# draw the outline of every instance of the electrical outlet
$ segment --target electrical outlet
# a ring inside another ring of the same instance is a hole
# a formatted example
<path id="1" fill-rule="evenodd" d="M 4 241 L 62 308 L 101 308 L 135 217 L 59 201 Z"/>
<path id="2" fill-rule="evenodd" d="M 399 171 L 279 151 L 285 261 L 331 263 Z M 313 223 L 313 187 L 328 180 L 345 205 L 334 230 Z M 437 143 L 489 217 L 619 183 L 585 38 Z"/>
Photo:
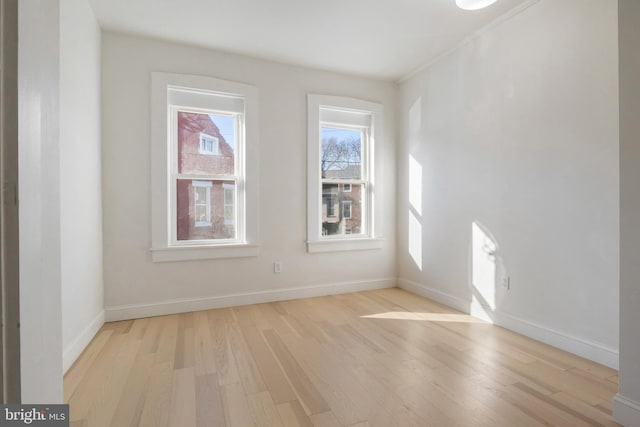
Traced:
<path id="1" fill-rule="evenodd" d="M 274 263 L 274 273 L 281 273 L 282 271 L 282 263 L 281 261 L 277 261 L 275 262 Z"/>
<path id="2" fill-rule="evenodd" d="M 508 276 L 504 278 L 502 283 L 502 287 L 507 290 L 510 290 L 510 276 Z"/>

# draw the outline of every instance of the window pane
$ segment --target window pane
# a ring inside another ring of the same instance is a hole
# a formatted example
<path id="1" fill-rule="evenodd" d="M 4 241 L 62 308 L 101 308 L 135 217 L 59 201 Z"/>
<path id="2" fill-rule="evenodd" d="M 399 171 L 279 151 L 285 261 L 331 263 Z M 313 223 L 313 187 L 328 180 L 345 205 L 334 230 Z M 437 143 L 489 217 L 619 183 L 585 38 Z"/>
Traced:
<path id="1" fill-rule="evenodd" d="M 322 195 L 322 235 L 327 236 L 331 235 L 362 234 L 364 233 L 362 218 L 362 198 L 366 186 L 353 184 L 351 187 L 351 191 L 345 192 L 340 184 L 324 183 Z"/>
<path id="2" fill-rule="evenodd" d="M 322 143 L 321 154 L 321 168 L 322 178 L 333 179 L 362 179 L 361 163 L 362 143 L 362 132 L 359 130 L 340 128 L 326 127 L 321 127 L 321 139 Z"/>
<path id="3" fill-rule="evenodd" d="M 179 111 L 177 119 L 178 144 L 177 151 L 178 173 L 185 174 L 234 175 L 235 161 L 236 131 L 236 118 L 232 116 L 186 112 Z"/>
<path id="4" fill-rule="evenodd" d="M 177 179 L 176 194 L 177 241 L 192 240 L 234 239 L 236 237 L 235 218 L 235 181 L 204 180 Z"/>

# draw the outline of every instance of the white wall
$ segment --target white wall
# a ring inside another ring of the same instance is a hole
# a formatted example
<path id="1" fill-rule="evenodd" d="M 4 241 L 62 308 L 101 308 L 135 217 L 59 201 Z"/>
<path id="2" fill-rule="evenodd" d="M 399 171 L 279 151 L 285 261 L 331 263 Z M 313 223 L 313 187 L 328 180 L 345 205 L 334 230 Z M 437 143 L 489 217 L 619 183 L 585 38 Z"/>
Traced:
<path id="1" fill-rule="evenodd" d="M 615 2 L 596 0 L 542 0 L 510 19 L 498 23 L 462 47 L 401 85 L 402 146 L 399 155 L 399 227 L 398 265 L 402 286 L 481 315 L 516 330 L 616 368 L 618 360 L 619 240 L 617 45 L 617 10 Z M 505 277 L 510 277 L 511 291 L 501 287 Z M 477 226 L 475 244 L 471 234 L 474 222 Z M 480 307 L 480 295 L 491 308 Z M 492 245 L 497 246 L 495 255 L 490 254 Z M 413 156 L 413 174 L 408 171 Z"/>
<path id="2" fill-rule="evenodd" d="M 21 387 L 23 403 L 62 403 L 62 348 L 60 246 L 59 81 L 59 0 L 24 0 L 19 2 L 19 210 L 20 268 L 20 321 Z"/>
<path id="3" fill-rule="evenodd" d="M 62 329 L 64 370 L 68 369 L 102 324 L 104 319 L 103 302 L 101 176 L 100 79 L 100 29 L 87 0 L 61 0 L 60 5 L 60 191 L 61 227 Z"/>
<path id="4" fill-rule="evenodd" d="M 111 33 L 103 33 L 102 75 L 104 250 L 105 305 L 108 319 L 120 318 L 264 300 L 342 291 L 366 287 L 395 285 L 395 150 L 394 131 L 395 88 L 393 84 L 300 68 L 165 42 Z M 150 253 L 150 74 L 152 70 L 209 76 L 258 86 L 260 101 L 260 255 L 256 258 L 160 263 L 152 263 Z M 384 161 L 378 190 L 386 205 L 382 234 L 386 241 L 382 250 L 345 252 L 326 254 L 307 254 L 306 248 L 306 93 L 328 94 L 359 98 L 384 104 L 387 123 L 384 147 L 377 153 Z M 283 261 L 283 273 L 274 275 L 272 263 L 277 260 Z"/>
<path id="5" fill-rule="evenodd" d="M 640 328 L 640 285 L 640 101 L 640 26 L 640 4 L 635 0 L 619 0 L 620 106 L 620 180 L 621 216 L 620 232 L 621 236 L 620 257 L 620 359 L 619 394 L 615 397 L 614 414 L 617 421 L 629 427 L 640 427 Z"/>

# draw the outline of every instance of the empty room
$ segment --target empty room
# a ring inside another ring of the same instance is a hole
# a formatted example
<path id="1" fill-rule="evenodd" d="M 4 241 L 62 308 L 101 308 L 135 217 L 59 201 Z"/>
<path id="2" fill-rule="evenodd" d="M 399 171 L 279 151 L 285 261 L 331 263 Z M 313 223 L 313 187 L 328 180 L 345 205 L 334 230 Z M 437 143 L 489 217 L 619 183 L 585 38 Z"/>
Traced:
<path id="1" fill-rule="evenodd" d="M 200 427 L 213 426 L 615 426 L 640 427 L 640 3 L 635 0 L 359 0 L 313 2 L 289 0 L 1 0 L 1 202 L 2 425 L 132 426 Z"/>

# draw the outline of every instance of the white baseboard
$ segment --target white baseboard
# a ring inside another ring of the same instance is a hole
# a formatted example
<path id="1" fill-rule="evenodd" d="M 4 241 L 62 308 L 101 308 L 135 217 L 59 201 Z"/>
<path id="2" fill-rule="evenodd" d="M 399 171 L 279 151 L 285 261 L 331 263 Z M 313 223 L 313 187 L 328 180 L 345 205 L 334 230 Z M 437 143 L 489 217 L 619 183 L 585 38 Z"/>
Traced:
<path id="1" fill-rule="evenodd" d="M 397 281 L 394 277 L 388 279 L 357 281 L 302 287 L 278 289 L 235 294 L 188 299 L 182 299 L 150 303 L 105 307 L 106 321 L 117 321 L 155 316 L 188 312 L 235 306 L 321 296 L 369 290 L 396 287 Z"/>
<path id="2" fill-rule="evenodd" d="M 494 323 L 505 328 L 569 352 L 617 370 L 619 361 L 618 351 L 601 344 L 555 330 L 498 310 L 491 314 Z M 421 295 L 466 313 L 470 312 L 471 302 L 410 280 L 401 278 L 398 282 L 400 287 L 411 292 Z"/>
<path id="3" fill-rule="evenodd" d="M 626 427 L 640 427 L 640 402 L 627 398 L 618 393 L 615 397 L 613 403 L 613 412 L 615 421 Z"/>
<path id="4" fill-rule="evenodd" d="M 81 354 L 105 322 L 105 311 L 101 310 L 95 318 L 91 322 L 72 342 L 63 352 L 63 372 L 66 373 L 67 371 Z"/>
<path id="5" fill-rule="evenodd" d="M 602 344 L 568 334 L 543 326 L 534 323 L 506 313 L 496 312 L 496 324 L 550 345 L 561 349 L 617 370 L 619 365 L 619 354 L 617 350 L 608 347 Z"/>
<path id="6" fill-rule="evenodd" d="M 404 278 L 400 278 L 398 281 L 398 287 L 421 296 L 428 298 L 464 313 L 469 313 L 470 303 L 461 298 L 443 292 Z"/>

